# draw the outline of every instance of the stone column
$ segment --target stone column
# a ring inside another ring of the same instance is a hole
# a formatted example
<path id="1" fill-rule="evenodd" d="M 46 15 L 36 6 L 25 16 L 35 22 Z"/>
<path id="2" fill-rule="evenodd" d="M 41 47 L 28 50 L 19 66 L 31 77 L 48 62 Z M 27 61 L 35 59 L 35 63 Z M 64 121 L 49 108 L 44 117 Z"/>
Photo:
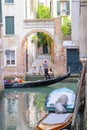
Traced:
<path id="1" fill-rule="evenodd" d="M 82 0 L 84 1 L 82 3 L 81 1 L 80 10 L 80 27 L 79 25 L 80 31 L 80 37 L 79 41 L 80 45 L 80 56 L 81 60 L 87 60 L 87 1 Z M 78 29 L 78 31 L 79 31 L 79 30 Z"/>

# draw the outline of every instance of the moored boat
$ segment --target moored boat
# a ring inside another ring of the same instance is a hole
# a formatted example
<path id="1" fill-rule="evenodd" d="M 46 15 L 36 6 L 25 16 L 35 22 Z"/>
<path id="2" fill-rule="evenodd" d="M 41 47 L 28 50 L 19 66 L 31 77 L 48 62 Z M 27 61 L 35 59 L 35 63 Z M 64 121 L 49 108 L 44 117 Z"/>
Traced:
<path id="1" fill-rule="evenodd" d="M 66 112 L 70 112 L 71 113 L 72 112 L 73 114 L 74 108 L 76 95 L 75 92 L 70 89 L 64 87 L 62 88 L 56 89 L 51 92 L 48 97 L 46 103 L 46 109 L 50 112 L 55 112 L 55 105 L 60 97 L 64 95 L 66 95 L 68 99 L 66 106 Z"/>
<path id="2" fill-rule="evenodd" d="M 70 89 L 64 87 L 62 88 L 56 89 L 51 92 L 48 97 L 46 103 L 46 108 L 49 114 L 46 115 L 38 122 L 37 127 L 38 130 L 61 130 L 65 129 L 70 130 L 72 120 L 73 114 L 75 103 L 75 99 L 76 95 L 75 92 Z M 57 107 L 56 105 L 57 103 Z"/>
<path id="3" fill-rule="evenodd" d="M 63 76 L 59 77 L 52 78 L 47 80 L 44 80 L 32 81 L 21 83 L 15 83 L 17 84 L 13 83 L 15 82 L 7 83 L 4 84 L 5 88 L 24 88 L 33 87 L 46 86 L 51 85 L 58 82 L 62 81 L 70 76 L 70 70 L 68 73 Z"/>
<path id="4" fill-rule="evenodd" d="M 61 130 L 67 128 L 70 130 L 70 125 L 72 121 L 72 115 L 73 117 L 72 113 L 58 114 L 54 113 L 50 113 L 50 114 L 46 116 L 39 121 L 37 125 L 37 129 L 40 130 Z"/>

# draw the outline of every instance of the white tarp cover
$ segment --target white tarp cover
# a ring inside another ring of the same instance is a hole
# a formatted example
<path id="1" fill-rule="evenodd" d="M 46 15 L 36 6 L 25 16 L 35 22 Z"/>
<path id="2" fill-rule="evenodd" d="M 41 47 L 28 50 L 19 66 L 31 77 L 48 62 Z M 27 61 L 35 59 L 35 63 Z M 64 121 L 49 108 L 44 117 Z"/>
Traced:
<path id="1" fill-rule="evenodd" d="M 67 119 L 67 117 L 68 119 L 71 114 L 71 113 L 58 114 L 54 113 L 50 113 L 42 122 L 42 124 L 54 125 L 57 124 L 64 123 Z"/>
<path id="2" fill-rule="evenodd" d="M 57 89 L 50 93 L 47 104 L 47 107 L 49 107 L 53 106 L 54 108 L 55 104 L 59 98 L 63 95 L 67 95 L 68 97 L 67 108 L 74 108 L 75 98 L 75 93 L 71 90 L 67 88 L 59 88 L 61 89 Z"/>

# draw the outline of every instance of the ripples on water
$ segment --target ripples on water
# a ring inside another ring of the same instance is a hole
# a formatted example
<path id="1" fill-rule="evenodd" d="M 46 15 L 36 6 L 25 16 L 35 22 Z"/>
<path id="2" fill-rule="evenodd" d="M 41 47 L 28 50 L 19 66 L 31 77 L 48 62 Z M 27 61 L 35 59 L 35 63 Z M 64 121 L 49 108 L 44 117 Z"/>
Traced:
<path id="1" fill-rule="evenodd" d="M 63 83 L 58 83 L 50 86 L 48 87 L 42 87 L 23 89 L 8 89 L 4 91 L 4 94 L 0 101 L 0 130 L 36 130 L 36 126 L 38 122 L 43 114 L 45 109 L 45 101 L 50 92 L 57 88 L 64 87 L 70 88 L 75 91 L 77 90 L 77 83 L 69 83 L 61 82 Z"/>

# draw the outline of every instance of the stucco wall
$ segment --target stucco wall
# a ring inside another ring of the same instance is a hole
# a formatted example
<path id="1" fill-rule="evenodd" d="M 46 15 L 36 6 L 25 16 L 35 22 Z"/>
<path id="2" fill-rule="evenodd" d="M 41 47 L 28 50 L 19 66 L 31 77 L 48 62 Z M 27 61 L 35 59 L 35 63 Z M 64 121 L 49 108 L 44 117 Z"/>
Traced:
<path id="1" fill-rule="evenodd" d="M 61 25 L 61 18 L 50 19 L 40 20 L 35 19 L 27 20 L 25 18 L 25 10 L 24 1 L 18 0 L 17 2 L 17 0 L 12 4 L 5 4 L 3 1 L 2 5 L 3 4 L 2 8 L 3 12 L 3 35 L 2 33 L 3 37 L 4 55 L 4 65 L 5 69 L 4 72 L 5 76 L 14 75 L 25 75 L 26 73 L 26 41 L 28 37 L 34 33 L 39 32 L 43 32 L 47 34 L 53 39 L 54 47 L 54 52 L 52 52 L 54 56 L 52 58 L 54 57 L 54 66 L 55 66 L 57 70 L 55 71 L 55 75 L 58 75 L 65 72 L 65 66 L 67 66 L 63 64 L 65 64 L 65 50 L 63 50 L 62 38 Z M 5 36 L 5 16 L 14 16 L 15 20 L 15 34 L 11 36 L 12 35 L 7 36 L 6 34 Z M 5 49 L 10 49 L 8 48 L 12 49 L 13 47 L 16 51 L 16 62 L 15 66 L 6 66 L 5 61 Z M 59 61 L 61 61 L 61 67 L 62 68 L 58 69 L 60 65 Z M 32 55 L 30 58 L 32 59 Z"/>

